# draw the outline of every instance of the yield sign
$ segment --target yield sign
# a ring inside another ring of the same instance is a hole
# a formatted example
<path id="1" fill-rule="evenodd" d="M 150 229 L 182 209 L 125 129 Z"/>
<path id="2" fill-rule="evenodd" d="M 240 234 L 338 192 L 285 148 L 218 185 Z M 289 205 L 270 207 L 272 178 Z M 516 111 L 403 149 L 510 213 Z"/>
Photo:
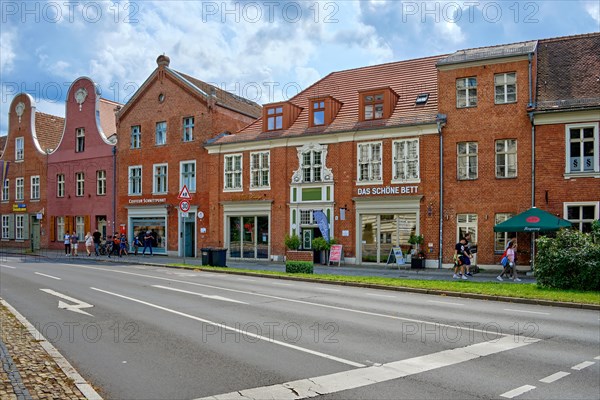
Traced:
<path id="1" fill-rule="evenodd" d="M 178 196 L 178 199 L 184 199 L 189 200 L 192 198 L 188 189 L 186 185 L 183 185 L 183 186 Z"/>

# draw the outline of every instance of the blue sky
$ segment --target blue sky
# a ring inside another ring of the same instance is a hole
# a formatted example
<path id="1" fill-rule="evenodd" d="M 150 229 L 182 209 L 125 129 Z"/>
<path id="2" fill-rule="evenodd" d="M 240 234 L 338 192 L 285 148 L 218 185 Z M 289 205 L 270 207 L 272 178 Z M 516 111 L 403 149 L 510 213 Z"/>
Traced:
<path id="1" fill-rule="evenodd" d="M 70 83 L 80 76 L 90 76 L 99 86 L 104 97 L 124 104 L 155 68 L 157 56 L 163 53 L 170 57 L 172 68 L 254 100 L 262 104 L 288 98 L 333 71 L 452 52 L 460 49 L 600 31 L 600 2 L 584 0 L 554 1 L 406 1 L 394 0 L 336 1 L 128 1 L 10 1 L 0 0 L 0 135 L 6 134 L 8 106 L 17 92 L 28 92 L 35 98 L 38 111 L 64 116 L 64 100 Z"/>

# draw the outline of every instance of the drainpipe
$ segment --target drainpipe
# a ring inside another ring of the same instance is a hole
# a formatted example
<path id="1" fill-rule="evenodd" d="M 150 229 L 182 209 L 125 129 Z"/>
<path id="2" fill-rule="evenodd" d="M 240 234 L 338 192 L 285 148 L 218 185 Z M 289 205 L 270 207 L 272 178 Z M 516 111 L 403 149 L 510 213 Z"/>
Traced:
<path id="1" fill-rule="evenodd" d="M 112 150 L 113 162 L 113 230 L 113 234 L 116 229 L 117 224 L 116 217 L 116 197 L 117 193 L 116 192 L 117 188 L 116 179 L 117 170 L 116 161 L 116 154 L 117 150 L 115 145 Z"/>
<path id="2" fill-rule="evenodd" d="M 443 164 L 443 140 L 442 129 L 446 122 L 446 115 L 442 114 L 438 114 L 437 121 L 437 128 L 439 136 L 439 155 L 440 159 L 439 164 L 439 229 L 439 240 L 438 247 L 439 245 L 438 258 L 438 269 L 442 269 L 443 257 L 443 171 L 444 173 Z"/>
<path id="3" fill-rule="evenodd" d="M 535 132 L 534 117 L 533 112 L 529 112 L 529 117 L 531 124 L 531 144 L 532 148 L 531 152 L 532 156 L 531 165 L 531 207 L 535 207 Z M 534 106 L 533 102 L 532 93 L 533 80 L 532 73 L 532 62 L 533 54 L 529 52 L 528 59 L 528 73 L 529 94 L 528 109 L 532 110 Z"/>

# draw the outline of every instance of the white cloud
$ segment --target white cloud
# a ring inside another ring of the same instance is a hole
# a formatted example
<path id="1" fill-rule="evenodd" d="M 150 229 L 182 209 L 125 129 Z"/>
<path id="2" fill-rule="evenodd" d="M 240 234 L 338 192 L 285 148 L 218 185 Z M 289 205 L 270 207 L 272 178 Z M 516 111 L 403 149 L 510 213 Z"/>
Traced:
<path id="1" fill-rule="evenodd" d="M 586 11 L 599 25 L 599 30 L 600 28 L 600 4 L 596 1 L 585 1 L 584 3 L 584 7 Z"/>
<path id="2" fill-rule="evenodd" d="M 0 69 L 3 73 L 10 72 L 14 66 L 14 62 L 16 55 L 14 49 L 16 40 L 17 40 L 16 34 L 12 31 L 4 28 L 0 36 Z"/>

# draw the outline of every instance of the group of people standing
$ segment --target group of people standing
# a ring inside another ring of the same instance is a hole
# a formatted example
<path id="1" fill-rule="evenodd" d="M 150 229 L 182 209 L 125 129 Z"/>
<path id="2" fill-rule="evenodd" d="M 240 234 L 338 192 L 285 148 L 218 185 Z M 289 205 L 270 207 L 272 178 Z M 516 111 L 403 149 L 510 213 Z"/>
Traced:
<path id="1" fill-rule="evenodd" d="M 113 254 L 119 256 L 128 255 L 129 243 L 126 235 L 115 232 L 112 238 L 107 238 L 107 244 L 108 258 Z M 135 256 L 138 256 L 138 249 L 143 246 L 142 256 L 146 254 L 146 250 L 149 250 L 149 255 L 153 256 L 153 249 L 156 239 L 152 232 L 148 230 L 135 236 L 132 244 Z M 83 239 L 88 257 L 94 252 L 95 256 L 99 256 L 102 238 L 102 234 L 96 229 L 93 234 L 88 232 Z M 75 230 L 71 233 L 67 232 L 64 235 L 64 240 L 65 256 L 72 257 L 78 256 L 78 246 L 81 239 Z"/>

